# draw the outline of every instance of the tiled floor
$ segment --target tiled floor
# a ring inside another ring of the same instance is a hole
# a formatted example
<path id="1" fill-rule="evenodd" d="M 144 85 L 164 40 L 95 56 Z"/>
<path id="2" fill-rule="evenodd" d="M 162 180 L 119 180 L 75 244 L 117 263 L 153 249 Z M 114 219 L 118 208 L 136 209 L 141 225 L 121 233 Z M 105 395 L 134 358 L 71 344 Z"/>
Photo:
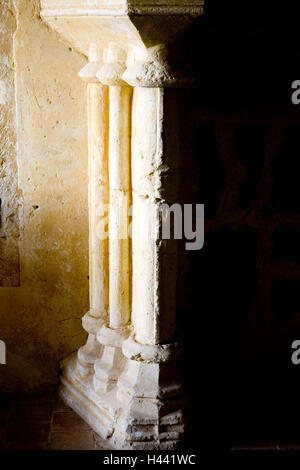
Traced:
<path id="1" fill-rule="evenodd" d="M 0 450 L 104 450 L 104 444 L 92 430 L 79 416 L 63 403 L 63 401 L 54 394 L 40 395 L 30 395 L 23 393 L 17 393 L 10 395 L 0 393 Z M 230 450 L 239 451 L 254 450 L 258 451 L 267 450 L 279 451 L 286 450 L 300 450 L 300 442 L 271 442 L 248 443 L 232 446 Z"/>
<path id="2" fill-rule="evenodd" d="M 0 450 L 101 450 L 98 437 L 84 421 L 58 398 L 53 394 L 35 396 L 18 393 L 13 395 L 0 394 Z"/>

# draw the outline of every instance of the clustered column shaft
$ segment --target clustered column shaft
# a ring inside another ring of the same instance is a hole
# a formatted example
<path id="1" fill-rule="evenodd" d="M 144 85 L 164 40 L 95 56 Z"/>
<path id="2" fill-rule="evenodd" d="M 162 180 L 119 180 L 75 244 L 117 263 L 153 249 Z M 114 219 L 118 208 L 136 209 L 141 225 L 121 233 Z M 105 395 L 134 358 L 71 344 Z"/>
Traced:
<path id="1" fill-rule="evenodd" d="M 131 99 L 132 89 L 127 86 L 110 86 L 110 127 L 109 150 L 110 200 L 109 225 L 109 265 L 110 273 L 109 296 L 110 327 L 116 329 L 126 325 L 130 321 L 131 297 L 131 281 L 130 276 L 131 272 L 130 239 L 128 234 L 129 224 L 129 211 L 131 203 L 131 170 L 130 163 L 131 141 Z"/>
<path id="2" fill-rule="evenodd" d="M 177 261 L 177 240 L 162 238 L 162 209 L 165 204 L 172 205 L 178 201 L 179 151 L 178 91 L 169 89 L 159 82 L 139 79 L 138 85 L 122 78 L 131 72 L 125 65 L 126 54 L 112 43 L 104 54 L 104 63 L 100 63 L 98 55 L 79 74 L 88 81 L 89 168 L 90 176 L 89 198 L 90 212 L 90 310 L 83 320 L 83 326 L 89 334 L 87 344 L 78 351 L 75 379 L 70 364 L 65 368 L 62 393 L 66 399 L 93 427 L 116 447 L 135 448 L 174 448 L 183 431 L 183 414 L 182 387 L 177 375 L 176 358 L 181 349 L 175 341 Z M 74 405 L 74 385 L 84 395 L 87 405 Z M 84 411 L 90 406 L 98 417 L 97 422 Z"/>
<path id="3" fill-rule="evenodd" d="M 103 214 L 109 203 L 108 155 L 108 146 L 109 124 L 108 120 L 109 100 L 108 87 L 99 83 L 94 74 L 99 66 L 98 57 L 92 50 L 91 62 L 81 73 L 82 78 L 88 82 L 87 87 L 88 137 L 89 167 L 89 282 L 90 309 L 83 319 L 83 326 L 89 334 L 87 345 L 78 350 L 78 359 L 77 370 L 82 377 L 93 371 L 94 364 L 102 350 L 95 337 L 100 326 L 107 321 L 109 301 L 108 248 L 108 238 L 99 235 L 106 228 L 102 226 Z"/>

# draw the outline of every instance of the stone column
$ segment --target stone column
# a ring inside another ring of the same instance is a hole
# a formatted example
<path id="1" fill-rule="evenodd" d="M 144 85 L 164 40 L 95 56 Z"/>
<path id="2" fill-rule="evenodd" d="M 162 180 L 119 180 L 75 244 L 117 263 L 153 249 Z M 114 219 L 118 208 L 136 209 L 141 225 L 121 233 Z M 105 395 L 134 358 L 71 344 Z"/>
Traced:
<path id="1" fill-rule="evenodd" d="M 163 239 L 162 227 L 163 217 L 169 215 L 168 208 L 179 202 L 180 124 L 179 105 L 180 93 L 176 88 L 187 82 L 182 77 L 177 79 L 174 73 L 171 80 L 166 79 L 166 69 L 155 49 L 148 51 L 147 61 L 130 63 L 123 78 L 134 87 L 132 121 L 132 185 L 133 191 L 132 252 L 133 274 L 132 317 L 133 332 L 123 344 L 122 351 L 127 360 L 127 364 L 118 381 L 118 398 L 124 405 L 125 413 L 115 433 L 120 440 L 128 440 L 133 448 L 170 449 L 175 447 L 184 430 L 184 403 L 181 383 L 178 377 L 176 359 L 182 347 L 176 341 L 175 329 L 176 321 L 177 243 L 170 229 L 170 239 Z"/>
<path id="2" fill-rule="evenodd" d="M 170 51 L 174 51 L 177 40 L 203 10 L 203 0 L 157 0 L 153 2 L 142 0 L 70 0 L 66 2 L 55 0 L 41 0 L 43 19 L 91 61 L 80 74 L 88 80 L 90 181 L 90 310 L 83 320 L 84 327 L 89 334 L 88 342 L 78 353 L 64 360 L 60 393 L 69 405 L 81 415 L 106 442 L 107 448 L 128 449 L 172 449 L 179 443 L 184 430 L 184 403 L 182 386 L 177 374 L 177 357 L 181 350 L 176 334 L 177 241 L 161 235 L 161 215 L 166 205 L 171 206 L 178 201 L 180 142 L 179 88 L 190 81 L 171 66 Z M 98 227 L 103 227 L 103 216 L 97 209 L 109 203 L 108 232 L 110 238 L 100 237 Z M 97 53 L 99 47 L 104 50 L 103 58 Z M 132 241 L 127 236 L 128 230 L 132 232 Z"/>
<path id="3" fill-rule="evenodd" d="M 109 301 L 108 264 L 108 235 L 98 232 L 104 232 L 109 202 L 108 159 L 108 138 L 109 124 L 108 120 L 109 100 L 108 87 L 101 84 L 96 74 L 101 66 L 102 58 L 102 52 L 98 51 L 96 46 L 91 44 L 89 54 L 89 63 L 78 75 L 87 82 L 88 141 L 89 161 L 89 280 L 90 310 L 83 318 L 83 327 L 89 333 L 87 344 L 78 350 L 77 370 L 80 376 L 84 377 L 88 374 L 93 373 L 94 363 L 101 353 L 101 347 L 96 339 L 96 335 L 102 325 L 107 321 Z"/>
<path id="4" fill-rule="evenodd" d="M 132 89 L 121 79 L 125 69 L 126 52 L 111 42 L 107 51 L 106 62 L 100 69 L 97 75 L 101 82 L 109 87 L 109 199 L 110 206 L 109 217 L 109 319 L 108 324 L 103 326 L 99 331 L 97 337 L 100 344 L 105 346 L 102 357 L 95 364 L 95 370 L 94 385 L 96 390 L 104 392 L 113 388 L 120 374 L 124 362 L 121 350 L 122 342 L 128 335 L 127 328 L 131 315 L 131 245 L 128 231 L 129 227 L 129 211 L 131 202 L 131 105 Z"/>

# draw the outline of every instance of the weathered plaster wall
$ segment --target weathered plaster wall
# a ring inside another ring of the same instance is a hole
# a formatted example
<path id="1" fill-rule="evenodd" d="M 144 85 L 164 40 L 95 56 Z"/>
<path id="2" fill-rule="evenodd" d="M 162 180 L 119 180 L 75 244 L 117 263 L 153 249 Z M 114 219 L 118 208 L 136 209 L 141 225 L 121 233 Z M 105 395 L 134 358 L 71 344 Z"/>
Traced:
<path id="1" fill-rule="evenodd" d="M 19 221 L 18 212 L 20 197 L 17 182 L 16 128 L 15 124 L 15 98 L 14 81 L 13 58 L 13 35 L 16 25 L 15 19 L 11 7 L 11 1 L 1 2 L 0 17 L 0 48 L 1 52 L 0 59 L 0 144 L 0 286 L 18 286 L 20 281 L 18 240 L 19 234 Z"/>
<path id="2" fill-rule="evenodd" d="M 88 308 L 88 198 L 87 161 L 87 138 L 85 112 L 85 86 L 77 76 L 78 72 L 85 64 L 85 59 L 60 40 L 39 18 L 39 0 L 15 0 L 13 5 L 6 0 L 0 0 L 0 71 L 6 82 L 0 81 L 1 114 L 0 129 L 1 134 L 0 157 L 4 153 L 8 161 L 11 202 L 16 207 L 20 204 L 20 234 L 19 245 L 20 267 L 20 287 L 0 287 L 0 338 L 7 343 L 7 365 L 0 368 L 0 389 L 49 387 L 57 381 L 59 361 L 85 342 L 85 333 L 81 326 L 81 318 Z M 16 114 L 16 130 L 14 124 L 14 105 L 13 68 L 15 68 Z M 0 257 L 1 270 L 5 270 L 9 264 L 5 258 Z M 1 191 L 6 188 L 5 179 L 1 173 L 0 184 Z M 17 239 L 17 229 L 8 238 Z M 18 172 L 16 165 L 16 140 L 18 159 Z"/>

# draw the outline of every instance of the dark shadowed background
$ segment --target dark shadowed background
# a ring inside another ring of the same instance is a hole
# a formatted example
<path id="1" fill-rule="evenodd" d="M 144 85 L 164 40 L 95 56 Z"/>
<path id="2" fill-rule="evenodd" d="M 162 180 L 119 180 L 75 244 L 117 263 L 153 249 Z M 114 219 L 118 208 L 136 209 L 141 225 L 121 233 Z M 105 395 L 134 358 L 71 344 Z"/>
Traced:
<path id="1" fill-rule="evenodd" d="M 300 368 L 291 363 L 291 343 L 300 337 L 300 193 L 299 174 L 300 142 L 300 108 L 291 103 L 291 83 L 300 78 L 300 6 L 288 1 L 282 2 L 264 0 L 258 2 L 206 0 L 206 14 L 196 22 L 184 39 L 197 78 L 185 100 L 184 127 L 189 148 L 182 150 L 184 161 L 182 167 L 184 202 L 205 203 L 205 245 L 202 251 L 188 253 L 186 280 L 183 272 L 179 284 L 179 312 L 186 343 L 183 369 L 188 387 L 191 414 L 188 443 L 199 448 L 218 447 L 245 444 L 300 442 L 300 405 L 299 388 Z"/>

